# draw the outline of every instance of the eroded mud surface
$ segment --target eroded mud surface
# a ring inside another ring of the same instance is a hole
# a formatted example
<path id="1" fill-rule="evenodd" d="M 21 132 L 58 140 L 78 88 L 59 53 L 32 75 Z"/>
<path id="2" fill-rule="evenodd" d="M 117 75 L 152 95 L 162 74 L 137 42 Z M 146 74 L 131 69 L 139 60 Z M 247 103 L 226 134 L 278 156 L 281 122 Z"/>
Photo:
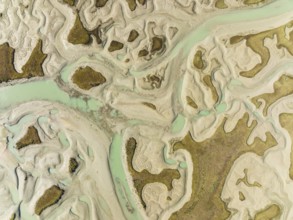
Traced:
<path id="1" fill-rule="evenodd" d="M 227 219 L 236 220 L 293 219 L 293 152 L 292 148 L 293 132 L 293 43 L 293 5 L 291 0 L 212 0 L 208 1 L 188 0 L 51 0 L 13 1 L 5 0 L 0 3 L 0 219 L 27 220 L 99 219 L 104 220 L 168 220 L 222 220 Z"/>

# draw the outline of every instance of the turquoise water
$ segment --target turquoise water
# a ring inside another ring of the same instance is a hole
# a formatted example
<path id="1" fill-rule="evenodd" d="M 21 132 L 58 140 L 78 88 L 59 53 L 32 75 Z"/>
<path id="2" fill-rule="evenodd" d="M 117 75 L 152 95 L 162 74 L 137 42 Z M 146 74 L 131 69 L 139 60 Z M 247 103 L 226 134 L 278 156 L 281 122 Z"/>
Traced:
<path id="1" fill-rule="evenodd" d="M 112 142 L 110 150 L 110 158 L 109 160 L 110 168 L 116 191 L 122 209 L 125 215 L 126 219 L 133 220 L 138 220 L 143 219 L 138 210 L 135 203 L 133 198 L 132 197 L 132 193 L 128 184 L 127 177 L 126 179 L 125 171 L 123 167 L 123 163 L 121 159 L 122 147 L 123 149 L 122 142 L 122 136 L 118 134 L 115 134 L 113 139 Z"/>
<path id="2" fill-rule="evenodd" d="M 0 109 L 5 109 L 16 105 L 21 103 L 38 100 L 43 100 L 61 103 L 69 107 L 77 109 L 84 112 L 97 111 L 102 105 L 98 100 L 90 99 L 86 100 L 82 98 L 71 97 L 65 92 L 58 87 L 56 83 L 52 80 L 45 80 L 43 81 L 37 81 L 24 83 L 0 88 L 0 101 L 1 105 Z"/>
<path id="3" fill-rule="evenodd" d="M 265 6 L 256 8 L 238 9 L 232 11 L 228 11 L 224 14 L 217 15 L 211 18 L 199 25 L 176 45 L 166 56 L 162 57 L 162 59 L 158 58 L 161 61 L 166 59 L 170 61 L 175 58 L 183 59 L 187 57 L 191 52 L 195 44 L 196 44 L 206 38 L 212 32 L 214 28 L 220 25 L 230 24 L 253 21 L 262 19 L 266 19 L 286 13 L 293 11 L 293 4 L 292 0 L 277 0 Z M 128 72 L 134 76 L 141 76 L 145 74 L 151 70 L 138 70 L 132 69 Z M 158 67 L 154 64 L 154 68 Z"/>

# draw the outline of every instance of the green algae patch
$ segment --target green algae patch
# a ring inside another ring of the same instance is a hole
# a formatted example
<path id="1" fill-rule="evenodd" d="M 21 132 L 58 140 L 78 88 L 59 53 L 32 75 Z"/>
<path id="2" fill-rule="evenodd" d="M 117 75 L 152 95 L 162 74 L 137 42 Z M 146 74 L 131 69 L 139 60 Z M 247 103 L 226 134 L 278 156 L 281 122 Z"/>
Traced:
<path id="1" fill-rule="evenodd" d="M 183 115 L 179 114 L 173 122 L 171 126 L 171 132 L 173 133 L 177 133 L 181 131 L 183 129 L 186 122 L 186 118 Z"/>
<path id="2" fill-rule="evenodd" d="M 227 108 L 227 104 L 225 103 L 220 103 L 222 104 L 217 105 L 215 109 L 216 109 L 217 113 L 221 113 L 225 112 Z"/>
<path id="3" fill-rule="evenodd" d="M 64 190 L 61 189 L 57 186 L 52 186 L 51 188 L 47 189 L 41 197 L 37 202 L 35 208 L 35 214 L 39 215 L 47 208 L 57 203 L 61 198 L 64 193 Z"/>
<path id="4" fill-rule="evenodd" d="M 200 116 L 208 116 L 210 113 L 210 111 L 208 110 L 201 110 L 199 113 Z"/>
<path id="5" fill-rule="evenodd" d="M 66 148 L 70 146 L 70 144 L 64 132 L 59 132 L 58 135 L 59 142 L 63 145 L 62 146 L 66 147 Z"/>
<path id="6" fill-rule="evenodd" d="M 165 146 L 163 150 L 164 160 L 166 164 L 173 165 L 177 163 L 177 161 L 173 159 L 170 159 L 168 155 L 168 152 L 169 150 L 167 146 Z"/>
<path id="7" fill-rule="evenodd" d="M 82 68 L 82 67 L 80 68 L 73 74 L 72 79 L 73 83 L 77 85 L 80 88 L 85 90 L 89 90 L 94 87 L 96 87 L 106 82 L 106 78 L 99 72 L 98 72 L 87 66 L 88 67 Z"/>
<path id="8" fill-rule="evenodd" d="M 179 168 L 186 169 L 187 167 L 187 163 L 185 162 L 180 162 L 179 166 L 181 167 Z"/>
<path id="9" fill-rule="evenodd" d="M 38 144 L 42 143 L 41 142 L 40 137 L 39 137 L 37 129 L 33 126 L 30 126 L 28 129 L 26 134 L 17 142 L 16 147 L 19 150 L 29 145 Z"/>

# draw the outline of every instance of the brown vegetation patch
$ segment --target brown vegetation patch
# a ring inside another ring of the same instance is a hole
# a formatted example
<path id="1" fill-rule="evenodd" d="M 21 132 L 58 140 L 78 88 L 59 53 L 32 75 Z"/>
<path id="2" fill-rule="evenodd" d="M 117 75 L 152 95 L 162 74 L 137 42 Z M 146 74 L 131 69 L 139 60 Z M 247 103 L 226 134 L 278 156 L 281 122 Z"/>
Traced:
<path id="1" fill-rule="evenodd" d="M 36 144 L 40 144 L 41 142 L 40 138 L 38 134 L 38 130 L 33 126 L 29 126 L 27 132 L 16 144 L 16 148 L 19 150 L 29 145 Z"/>
<path id="2" fill-rule="evenodd" d="M 96 0 L 96 7 L 100 8 L 105 6 L 108 1 L 109 0 Z"/>
<path id="3" fill-rule="evenodd" d="M 202 51 L 198 50 L 194 56 L 193 63 L 194 66 L 198 69 L 202 70 L 204 67 L 204 63 L 202 57 L 203 56 Z"/>
<path id="4" fill-rule="evenodd" d="M 109 48 L 108 49 L 109 52 L 113 52 L 119 50 L 121 50 L 123 48 L 124 44 L 120 42 L 113 40 L 110 44 Z"/>
<path id="5" fill-rule="evenodd" d="M 85 90 L 89 90 L 94 87 L 98 86 L 106 82 L 106 78 L 99 72 L 98 72 L 87 66 L 88 67 L 81 67 L 76 71 L 72 77 L 72 79 L 73 83 L 77 85 L 80 88 Z"/>
<path id="6" fill-rule="evenodd" d="M 134 138 L 130 138 L 127 142 L 126 147 L 127 160 L 128 168 L 132 177 L 134 183 L 134 187 L 135 187 L 143 206 L 145 207 L 145 204 L 142 198 L 142 191 L 144 186 L 149 183 L 159 182 L 164 184 L 167 186 L 168 190 L 172 190 L 172 180 L 180 178 L 180 174 L 178 170 L 168 169 L 163 170 L 160 174 L 155 175 L 150 173 L 146 170 L 141 171 L 143 172 L 138 172 L 133 168 L 132 163 L 133 158 L 137 144 L 136 140 Z"/>
<path id="7" fill-rule="evenodd" d="M 293 114 L 290 114 L 284 113 L 280 115 L 280 123 L 283 128 L 287 130 L 290 136 L 292 144 L 291 142 L 292 147 L 291 145 L 290 162 L 289 172 L 289 176 L 293 181 Z"/>
<path id="8" fill-rule="evenodd" d="M 271 205 L 263 210 L 259 212 L 255 215 L 254 220 L 269 220 L 280 219 L 277 217 L 280 217 L 281 211 L 280 207 L 278 205 L 274 204 Z"/>
<path id="9" fill-rule="evenodd" d="M 10 44 L 7 43 L 0 45 L 0 83 L 18 79 L 29 78 L 40 76 L 44 76 L 44 71 L 43 73 L 42 65 L 44 61 L 47 56 L 42 51 L 42 42 L 40 39 L 32 52 L 30 57 L 26 63 L 22 68 L 22 73 L 19 73 L 15 70 L 13 62 L 14 62 L 14 56 L 15 50 L 8 45 Z"/>
<path id="10" fill-rule="evenodd" d="M 261 59 L 261 63 L 258 64 L 250 70 L 240 72 L 240 75 L 246 77 L 250 78 L 253 77 L 261 71 L 268 63 L 270 59 L 270 52 L 268 48 L 264 45 L 264 41 L 266 38 L 273 39 L 276 35 L 277 41 L 277 48 L 286 48 L 288 52 L 292 55 L 293 55 L 293 43 L 292 45 L 293 37 L 293 32 L 292 30 L 289 34 L 289 39 L 287 39 L 286 34 L 286 28 L 291 28 L 293 25 L 293 21 L 291 21 L 286 24 L 277 28 L 265 31 L 255 34 L 251 34 L 244 36 L 235 36 L 231 38 L 230 37 L 230 42 L 232 45 L 242 41 L 242 40 L 246 40 L 246 45 L 252 49 L 256 54 L 260 55 Z"/>
<path id="11" fill-rule="evenodd" d="M 76 159 L 74 158 L 70 158 L 69 163 L 69 171 L 71 174 L 75 172 L 79 165 Z"/>
<path id="12" fill-rule="evenodd" d="M 59 187 L 54 185 L 45 191 L 44 193 L 39 199 L 36 204 L 35 209 L 35 214 L 39 215 L 47 208 L 57 203 L 61 198 L 64 193 L 64 190 L 60 189 Z"/>
<path id="13" fill-rule="evenodd" d="M 248 119 L 248 114 L 246 114 L 237 124 L 233 131 L 226 133 L 224 129 L 225 120 L 216 131 L 212 137 L 202 142 L 197 142 L 192 139 L 190 133 L 186 135 L 184 139 L 174 144 L 174 150 L 185 149 L 189 151 L 192 157 L 193 163 L 193 172 L 192 195 L 190 201 L 186 203 L 182 209 L 172 215 L 171 220 L 179 219 L 182 220 L 191 220 L 189 219 L 200 220 L 205 219 L 212 220 L 227 219 L 231 213 L 226 209 L 226 204 L 221 199 L 222 190 L 227 176 L 234 162 L 238 157 L 247 152 L 253 152 L 259 155 L 263 155 L 266 150 L 276 145 L 276 141 L 270 133 L 267 133 L 267 138 L 266 142 L 263 142 L 257 137 L 252 145 L 247 145 L 247 139 L 252 130 L 255 127 L 256 123 L 255 121 L 251 127 L 247 127 Z"/>
<path id="14" fill-rule="evenodd" d="M 225 2 L 225 0 L 217 0 L 215 6 L 216 8 L 220 9 L 224 9 L 228 8 L 228 7 Z"/>
<path id="15" fill-rule="evenodd" d="M 266 103 L 263 111 L 264 115 L 267 115 L 267 111 L 270 106 L 279 99 L 286 96 L 293 94 L 293 77 L 288 76 L 286 75 L 282 75 L 274 84 L 274 92 L 272 93 L 267 93 L 256 96 L 251 99 L 253 104 L 255 104 L 256 107 L 259 107 L 259 103 L 258 100 L 261 99 L 265 100 Z"/>
<path id="16" fill-rule="evenodd" d="M 128 38 L 128 42 L 132 42 L 137 39 L 137 38 L 139 35 L 139 33 L 135 30 L 131 30 L 131 31 Z"/>

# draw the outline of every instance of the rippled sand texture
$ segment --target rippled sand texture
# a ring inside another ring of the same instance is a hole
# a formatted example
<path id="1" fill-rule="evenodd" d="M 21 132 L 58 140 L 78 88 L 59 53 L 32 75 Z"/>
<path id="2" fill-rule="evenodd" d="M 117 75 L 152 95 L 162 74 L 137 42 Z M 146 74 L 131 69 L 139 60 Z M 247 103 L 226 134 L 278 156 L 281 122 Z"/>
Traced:
<path id="1" fill-rule="evenodd" d="M 1 0 L 0 5 L 0 220 L 189 220 L 293 220 L 293 18 L 293 0 Z"/>

